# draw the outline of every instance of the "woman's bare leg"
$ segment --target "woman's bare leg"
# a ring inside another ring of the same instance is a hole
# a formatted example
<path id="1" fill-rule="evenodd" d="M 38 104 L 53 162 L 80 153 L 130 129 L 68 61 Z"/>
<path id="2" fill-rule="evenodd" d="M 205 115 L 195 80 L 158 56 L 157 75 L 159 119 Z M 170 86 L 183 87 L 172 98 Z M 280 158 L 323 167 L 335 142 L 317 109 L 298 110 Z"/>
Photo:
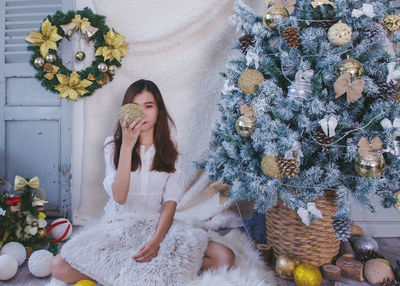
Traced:
<path id="1" fill-rule="evenodd" d="M 77 282 L 81 280 L 94 280 L 89 277 L 83 274 L 74 268 L 69 265 L 61 256 L 59 253 L 57 256 L 55 256 L 52 262 L 51 268 L 52 272 L 52 276 L 61 281 L 68 283 L 73 283 Z"/>
<path id="2" fill-rule="evenodd" d="M 224 245 L 214 241 L 209 241 L 208 246 L 203 259 L 203 263 L 201 269 L 202 270 L 203 270 L 211 268 L 217 268 L 223 266 L 227 266 L 229 270 L 233 265 L 235 260 L 235 256 L 233 251 L 229 248 Z"/>

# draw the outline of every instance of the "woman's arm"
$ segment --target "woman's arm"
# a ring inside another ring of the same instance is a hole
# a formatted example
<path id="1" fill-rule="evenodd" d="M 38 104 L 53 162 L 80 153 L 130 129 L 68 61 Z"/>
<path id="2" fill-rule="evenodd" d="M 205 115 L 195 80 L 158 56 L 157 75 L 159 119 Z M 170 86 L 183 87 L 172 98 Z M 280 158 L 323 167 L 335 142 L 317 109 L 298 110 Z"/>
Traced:
<path id="1" fill-rule="evenodd" d="M 160 245 L 168 231 L 173 221 L 174 216 L 177 204 L 175 201 L 166 201 L 162 209 L 156 230 L 154 236 L 140 248 L 140 249 L 133 257 L 136 261 L 143 262 L 148 262 L 157 255 Z"/>

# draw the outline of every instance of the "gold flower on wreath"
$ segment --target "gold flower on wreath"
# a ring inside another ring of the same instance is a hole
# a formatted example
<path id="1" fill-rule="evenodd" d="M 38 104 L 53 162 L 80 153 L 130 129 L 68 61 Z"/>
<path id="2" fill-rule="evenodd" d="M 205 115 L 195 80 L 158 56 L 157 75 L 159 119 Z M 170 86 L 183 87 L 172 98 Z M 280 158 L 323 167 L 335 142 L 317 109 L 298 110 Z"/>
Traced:
<path id="1" fill-rule="evenodd" d="M 74 70 L 69 77 L 62 74 L 56 74 L 58 80 L 60 84 L 54 87 L 58 92 L 59 90 L 59 98 L 68 98 L 76 102 L 79 96 L 83 96 L 85 94 L 90 92 L 84 88 L 88 87 L 94 83 L 86 79 L 82 80 L 80 78 L 79 74 Z"/>
<path id="2" fill-rule="evenodd" d="M 106 41 L 107 46 L 102 46 L 97 49 L 95 55 L 98 56 L 103 56 L 105 61 L 108 60 L 112 61 L 110 60 L 116 59 L 119 63 L 121 57 L 126 56 L 126 51 L 129 47 L 125 41 L 125 36 L 119 34 L 114 32 L 112 28 L 111 28 L 105 36 L 104 34 L 105 43 Z"/>
<path id="3" fill-rule="evenodd" d="M 44 59 L 48 53 L 49 49 L 57 50 L 57 46 L 56 42 L 62 39 L 62 36 L 58 35 L 57 32 L 57 28 L 56 26 L 52 26 L 48 19 L 47 17 L 46 20 L 42 23 L 41 28 L 41 32 L 32 32 L 24 39 L 36 46 L 40 46 L 40 53 Z"/>

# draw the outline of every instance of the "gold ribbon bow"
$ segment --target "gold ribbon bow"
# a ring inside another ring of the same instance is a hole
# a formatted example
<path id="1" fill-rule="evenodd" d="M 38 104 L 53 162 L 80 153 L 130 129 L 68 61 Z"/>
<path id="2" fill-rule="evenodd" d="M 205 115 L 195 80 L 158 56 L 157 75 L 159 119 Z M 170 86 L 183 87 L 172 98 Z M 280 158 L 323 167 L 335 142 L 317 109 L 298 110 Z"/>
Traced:
<path id="1" fill-rule="evenodd" d="M 334 90 L 336 95 L 335 99 L 341 96 L 345 93 L 347 93 L 347 101 L 349 104 L 353 102 L 355 102 L 362 97 L 362 93 L 364 88 L 364 80 L 362 79 L 358 79 L 352 82 L 351 81 L 351 74 L 349 73 L 344 73 L 338 78 L 334 84 Z"/>
<path id="2" fill-rule="evenodd" d="M 383 150 L 383 143 L 379 137 L 377 135 L 376 137 L 372 139 L 371 143 L 369 142 L 367 138 L 363 137 L 359 140 L 358 144 L 359 148 L 358 151 L 361 157 L 366 158 L 368 152 L 373 151 L 377 152 L 375 151 Z"/>
<path id="3" fill-rule="evenodd" d="M 293 13 L 295 9 L 296 1 L 297 0 L 285 0 L 287 1 L 281 0 L 276 0 L 274 6 L 274 7 L 279 8 L 284 8 L 288 11 L 289 15 Z"/>
<path id="4" fill-rule="evenodd" d="M 79 30 L 84 34 L 90 39 L 99 29 L 92 26 L 87 17 L 81 18 L 81 15 L 75 15 L 74 19 L 72 19 L 70 23 L 64 25 L 60 25 L 64 32 L 67 38 L 70 39 L 77 30 Z"/>
<path id="5" fill-rule="evenodd" d="M 209 186 L 206 190 L 210 197 L 212 197 L 215 195 L 219 193 L 219 203 L 222 204 L 228 201 L 229 199 L 228 191 L 230 188 L 230 186 L 219 181 L 218 181 Z"/>
<path id="6" fill-rule="evenodd" d="M 39 179 L 37 176 L 33 178 L 28 181 L 27 181 L 22 177 L 17 175 L 15 176 L 14 185 L 14 191 L 17 191 L 28 185 L 29 186 L 36 191 L 34 196 L 34 200 L 38 200 L 36 197 L 37 192 L 40 192 L 40 194 L 44 202 L 47 203 L 47 201 L 45 201 L 45 194 L 43 190 L 39 188 Z"/>
<path id="7" fill-rule="evenodd" d="M 321 6 L 325 4 L 331 5 L 332 7 L 336 8 L 336 4 L 331 1 L 327 0 L 314 0 L 316 1 L 312 1 L 311 4 L 314 9 L 318 6 Z"/>

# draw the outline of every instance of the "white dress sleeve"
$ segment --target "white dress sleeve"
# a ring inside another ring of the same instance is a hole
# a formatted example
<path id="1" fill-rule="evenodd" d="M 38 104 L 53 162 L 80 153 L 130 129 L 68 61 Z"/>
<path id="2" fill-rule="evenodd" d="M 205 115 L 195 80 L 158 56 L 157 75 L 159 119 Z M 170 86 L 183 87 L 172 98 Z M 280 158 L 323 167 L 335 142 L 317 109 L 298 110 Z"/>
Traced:
<path id="1" fill-rule="evenodd" d="M 110 142 L 113 140 L 113 136 L 110 136 L 105 139 L 104 146 L 105 171 L 105 177 L 103 181 L 103 185 L 105 190 L 109 195 L 112 199 L 113 198 L 112 187 L 112 185 L 115 179 L 117 171 L 115 167 L 113 159 L 115 146 L 113 142 Z"/>
<path id="2" fill-rule="evenodd" d="M 174 173 L 170 173 L 168 176 L 165 187 L 164 186 L 163 198 L 163 202 L 170 201 L 174 201 L 177 203 L 181 200 L 184 194 L 185 188 L 184 186 L 185 182 L 185 174 L 183 170 L 182 162 L 182 158 L 179 156 L 177 161 L 176 164 L 176 170 Z"/>

